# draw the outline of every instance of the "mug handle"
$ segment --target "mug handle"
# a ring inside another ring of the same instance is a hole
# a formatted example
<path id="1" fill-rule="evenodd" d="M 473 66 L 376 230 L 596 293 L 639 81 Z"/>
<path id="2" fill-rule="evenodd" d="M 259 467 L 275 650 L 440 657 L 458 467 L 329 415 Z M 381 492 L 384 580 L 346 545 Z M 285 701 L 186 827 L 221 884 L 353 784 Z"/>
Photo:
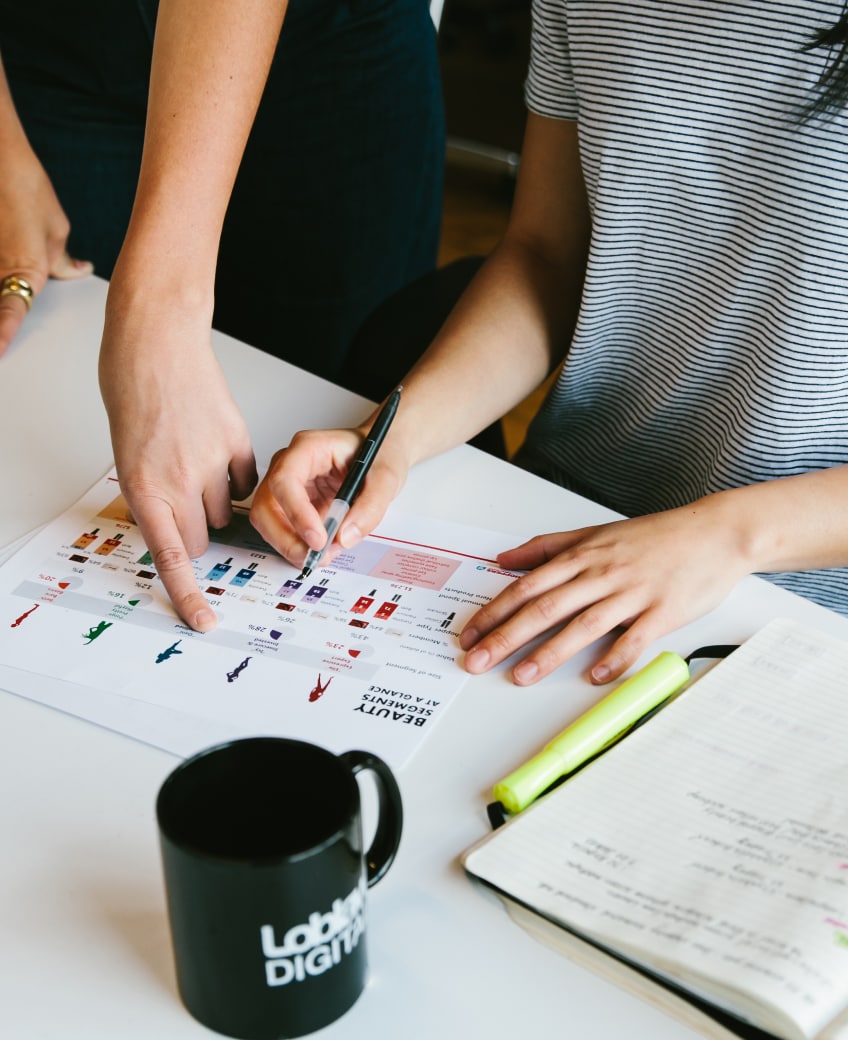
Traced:
<path id="1" fill-rule="evenodd" d="M 339 755 L 340 760 L 356 775 L 363 770 L 371 770 L 375 776 L 379 807 L 377 828 L 371 845 L 365 854 L 367 887 L 371 887 L 384 876 L 394 859 L 400 842 L 403 819 L 403 811 L 400 791 L 394 776 L 386 763 L 373 753 L 358 750 L 352 750 Z"/>

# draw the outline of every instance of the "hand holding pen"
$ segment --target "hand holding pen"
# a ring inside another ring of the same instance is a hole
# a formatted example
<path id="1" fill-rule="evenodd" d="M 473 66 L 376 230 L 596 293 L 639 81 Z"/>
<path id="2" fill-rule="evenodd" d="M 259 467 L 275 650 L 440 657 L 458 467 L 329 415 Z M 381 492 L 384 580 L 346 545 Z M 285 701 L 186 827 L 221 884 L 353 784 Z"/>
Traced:
<path id="1" fill-rule="evenodd" d="M 402 387 L 397 387 L 368 426 L 364 424 L 360 429 L 306 430 L 296 434 L 288 447 L 276 453 L 255 495 L 251 509 L 251 521 L 262 537 L 292 563 L 304 566 L 304 577 L 324 559 L 339 536 L 341 525 L 354 502 L 358 502 L 365 481 L 396 412 Z M 373 479 L 368 486 L 369 506 L 366 510 L 365 530 L 371 530 L 403 483 L 406 470 L 395 473 L 396 465 L 384 468 L 385 454 L 381 452 L 376 500 L 372 501 Z M 358 542 L 358 527 L 344 536 Z M 308 551 L 304 561 L 304 540 Z"/>
<path id="2" fill-rule="evenodd" d="M 300 580 L 308 576 L 314 568 L 318 566 L 332 543 L 336 533 L 360 490 L 364 480 L 388 431 L 398 407 L 402 386 L 400 386 L 390 394 L 377 416 L 369 432 L 352 462 L 347 475 L 336 495 L 324 520 L 326 539 L 324 546 L 320 549 L 309 549 L 299 579 Z"/>

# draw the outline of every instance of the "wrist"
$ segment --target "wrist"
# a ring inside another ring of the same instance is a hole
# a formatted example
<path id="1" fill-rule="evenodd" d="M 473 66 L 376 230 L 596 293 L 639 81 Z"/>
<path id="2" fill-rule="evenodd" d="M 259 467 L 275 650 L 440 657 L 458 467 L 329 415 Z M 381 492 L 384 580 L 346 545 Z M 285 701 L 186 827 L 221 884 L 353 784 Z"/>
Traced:
<path id="1" fill-rule="evenodd" d="M 145 340 L 153 345 L 160 336 L 171 339 L 176 332 L 192 330 L 194 339 L 199 328 L 205 329 L 207 341 L 214 308 L 214 268 L 208 272 L 199 272 L 178 255 L 158 252 L 154 247 L 147 250 L 125 244 L 114 269 L 107 294 L 106 309 L 106 330 L 110 332 L 119 327 L 127 331 L 136 327 Z"/>
<path id="2" fill-rule="evenodd" d="M 727 550 L 740 561 L 746 573 L 765 573 L 842 565 L 845 561 L 844 538 L 834 538 L 827 521 L 828 511 L 823 502 L 817 505 L 812 485 L 815 481 L 816 473 L 796 476 L 757 483 L 709 495 L 693 504 L 693 508 L 705 508 L 710 510 L 710 522 L 727 533 Z"/>

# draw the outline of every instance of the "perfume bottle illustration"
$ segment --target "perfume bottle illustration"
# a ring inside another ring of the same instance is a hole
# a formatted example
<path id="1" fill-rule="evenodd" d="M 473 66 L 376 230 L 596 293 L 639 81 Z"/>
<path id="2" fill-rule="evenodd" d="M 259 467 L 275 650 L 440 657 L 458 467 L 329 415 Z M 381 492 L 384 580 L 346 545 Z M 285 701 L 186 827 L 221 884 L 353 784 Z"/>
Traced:
<path id="1" fill-rule="evenodd" d="M 80 535 L 72 544 L 73 548 L 85 549 L 94 541 L 95 541 L 99 532 L 99 528 L 94 528 L 91 532 L 87 532 Z"/>

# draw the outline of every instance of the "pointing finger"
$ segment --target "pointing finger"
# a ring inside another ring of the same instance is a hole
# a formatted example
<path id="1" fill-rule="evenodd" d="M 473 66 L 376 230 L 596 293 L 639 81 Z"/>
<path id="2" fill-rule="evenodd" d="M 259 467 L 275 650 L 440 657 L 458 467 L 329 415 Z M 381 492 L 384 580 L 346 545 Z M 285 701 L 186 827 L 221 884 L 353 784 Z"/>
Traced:
<path id="1" fill-rule="evenodd" d="M 217 623 L 217 618 L 199 588 L 192 563 L 169 505 L 160 499 L 148 500 L 138 510 L 130 505 L 152 558 L 154 567 L 179 616 L 194 630 L 204 632 L 213 629 Z"/>

